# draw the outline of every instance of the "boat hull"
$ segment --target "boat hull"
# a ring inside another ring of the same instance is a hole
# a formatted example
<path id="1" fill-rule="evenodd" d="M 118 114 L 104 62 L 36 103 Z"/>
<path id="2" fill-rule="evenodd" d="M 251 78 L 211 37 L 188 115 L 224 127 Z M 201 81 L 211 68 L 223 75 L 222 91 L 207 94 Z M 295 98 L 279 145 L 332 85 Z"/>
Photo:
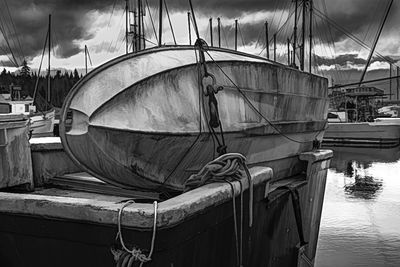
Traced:
<path id="1" fill-rule="evenodd" d="M 363 122 L 359 123 L 328 123 L 328 127 L 325 133 L 323 141 L 325 145 L 338 146 L 361 147 L 392 148 L 400 145 L 400 124 L 387 124 L 379 122 L 367 123 L 369 122 Z"/>
<path id="2" fill-rule="evenodd" d="M 30 131 L 32 131 L 32 135 L 35 136 L 39 136 L 49 134 L 53 134 L 54 128 L 55 114 L 55 110 L 51 110 L 46 112 L 38 114 L 33 114 L 35 115 L 30 116 Z"/>
<path id="3" fill-rule="evenodd" d="M 157 211 L 157 228 L 151 260 L 145 266 L 238 266 L 236 244 L 242 244 L 243 266 L 302 266 L 304 262 L 298 249 L 299 237 L 295 215 L 289 190 L 285 186 L 298 190 L 303 224 L 301 229 L 308 244 L 304 247 L 304 254 L 311 262 L 315 257 L 327 171 L 332 153 L 331 151 L 315 151 L 299 156 L 303 163 L 302 175 L 291 177 L 278 182 L 271 181 L 273 171 L 269 168 L 251 168 L 250 171 L 254 186 L 252 224 L 250 228 L 249 195 L 249 185 L 246 178 L 232 183 L 234 195 L 230 185 L 226 183 L 215 183 L 206 185 L 160 202 Z M 2 203 L 0 207 L 0 265 L 9 267 L 30 266 L 116 266 L 111 248 L 120 246 L 116 237 L 118 212 L 128 198 L 116 195 L 106 195 L 46 187 L 39 189 L 33 194 L 10 193 L 0 192 Z M 134 203 L 123 210 L 122 231 L 125 243 L 129 250 L 133 247 L 141 249 L 144 254 L 148 255 L 152 238 L 154 218 L 154 208 L 152 203 Z M 239 229 L 243 229 L 243 234 L 238 230 L 238 238 L 242 237 L 242 242 L 235 242 L 235 220 Z M 236 209 L 234 212 L 232 194 L 235 198 Z M 243 209 L 243 222 L 239 219 Z"/>
<path id="4" fill-rule="evenodd" d="M 60 134 L 65 150 L 74 161 L 91 174 L 105 181 L 123 187 L 135 187 L 151 190 L 183 190 L 185 180 L 216 156 L 217 141 L 211 136 L 208 124 L 210 115 L 208 98 L 201 90 L 197 63 L 193 47 L 154 49 L 153 50 L 123 57 L 110 62 L 82 80 L 68 95 L 62 110 Z M 322 138 L 328 106 L 327 83 L 325 79 L 272 63 L 264 59 L 221 49 L 209 50 L 208 72 L 216 78 L 214 86 L 224 88 L 216 94 L 224 139 L 228 152 L 237 152 L 246 155 L 249 165 L 267 165 L 271 162 L 284 162 L 284 158 L 291 158 L 311 149 L 314 141 Z M 276 173 L 288 171 L 283 164 L 277 163 Z M 120 74 L 128 66 L 132 67 L 130 74 Z M 220 143 L 223 138 L 219 129 L 215 129 Z"/>

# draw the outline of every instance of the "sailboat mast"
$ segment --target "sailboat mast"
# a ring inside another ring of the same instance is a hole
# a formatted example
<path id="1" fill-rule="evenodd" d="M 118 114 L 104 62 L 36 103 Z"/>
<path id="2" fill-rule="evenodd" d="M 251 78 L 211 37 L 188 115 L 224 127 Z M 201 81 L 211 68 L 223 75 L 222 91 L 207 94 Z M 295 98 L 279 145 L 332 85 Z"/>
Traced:
<path id="1" fill-rule="evenodd" d="M 187 13 L 188 21 L 188 26 L 189 40 L 189 44 L 190 46 L 192 42 L 191 39 L 191 28 L 190 15 L 191 17 L 190 12 Z"/>
<path id="2" fill-rule="evenodd" d="M 163 0 L 160 0 L 159 3 L 159 37 L 158 42 L 159 40 L 158 46 L 161 46 L 162 42 L 162 18 L 163 10 L 162 12 L 163 8 Z"/>
<path id="3" fill-rule="evenodd" d="M 141 15 L 142 17 L 141 10 L 141 0 L 138 0 L 137 3 L 138 20 L 138 49 L 139 51 L 142 50 L 142 24 Z"/>
<path id="4" fill-rule="evenodd" d="M 302 11 L 302 39 L 301 56 L 301 60 L 300 67 L 302 71 L 304 71 L 305 65 L 305 43 L 306 39 L 305 35 L 306 25 L 306 4 L 307 0 L 303 0 Z"/>
<path id="5" fill-rule="evenodd" d="M 266 20 L 265 25 L 265 36 L 266 46 L 265 44 L 266 50 L 266 56 L 268 60 L 270 58 L 269 51 L 269 36 L 268 27 L 268 23 Z"/>
<path id="6" fill-rule="evenodd" d="M 292 60 L 292 64 L 295 66 L 296 65 L 296 61 L 295 57 L 296 53 L 297 39 L 297 24 L 298 6 L 298 0 L 295 0 L 295 7 L 294 24 L 293 47 L 293 55 L 294 55 Z"/>
<path id="7" fill-rule="evenodd" d="M 88 73 L 88 69 L 87 58 L 88 54 L 87 56 L 87 47 L 85 44 L 85 67 L 86 75 Z"/>
<path id="8" fill-rule="evenodd" d="M 129 11 L 128 0 L 125 0 L 126 5 L 125 5 L 126 25 L 126 33 L 125 37 L 126 41 L 126 54 L 128 54 L 129 44 L 128 35 L 129 37 Z"/>
<path id="9" fill-rule="evenodd" d="M 237 46 L 238 41 L 237 43 L 238 35 L 238 21 L 236 18 L 235 23 L 235 51 L 237 51 L 237 47 L 238 45 Z"/>
<path id="10" fill-rule="evenodd" d="M 48 34 L 48 70 L 47 77 L 48 81 L 47 94 L 47 102 L 50 103 L 51 101 L 51 79 L 50 75 L 51 57 L 51 13 L 49 16 Z"/>
<path id="11" fill-rule="evenodd" d="M 312 73 L 312 60 L 313 38 L 313 24 L 312 26 L 313 20 L 313 0 L 310 0 L 310 8 L 309 13 L 310 11 L 309 18 L 309 73 Z"/>
<path id="12" fill-rule="evenodd" d="M 221 47 L 221 24 L 219 16 L 217 19 L 218 25 L 218 45 L 220 49 Z"/>

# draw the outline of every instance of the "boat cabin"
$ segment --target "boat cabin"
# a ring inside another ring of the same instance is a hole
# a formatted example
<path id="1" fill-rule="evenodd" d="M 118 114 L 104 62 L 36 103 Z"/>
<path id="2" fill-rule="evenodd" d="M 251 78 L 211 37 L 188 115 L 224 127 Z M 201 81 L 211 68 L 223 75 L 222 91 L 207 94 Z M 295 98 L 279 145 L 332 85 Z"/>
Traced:
<path id="1" fill-rule="evenodd" d="M 329 122 L 364 122 L 368 121 L 371 122 L 379 115 L 378 109 L 382 107 L 384 96 L 384 91 L 375 87 L 371 87 L 361 86 L 361 87 L 337 89 L 332 89 L 329 94 L 330 102 L 330 114 L 328 118 Z"/>

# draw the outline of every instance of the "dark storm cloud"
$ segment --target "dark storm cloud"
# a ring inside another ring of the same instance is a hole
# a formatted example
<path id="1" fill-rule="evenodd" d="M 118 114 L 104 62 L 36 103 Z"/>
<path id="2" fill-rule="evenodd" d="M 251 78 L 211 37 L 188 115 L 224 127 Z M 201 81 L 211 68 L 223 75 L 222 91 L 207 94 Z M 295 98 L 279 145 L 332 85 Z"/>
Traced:
<path id="1" fill-rule="evenodd" d="M 338 65 L 344 67 L 350 64 L 357 65 L 364 65 L 368 62 L 365 59 L 361 58 L 359 58 L 357 54 L 345 54 L 332 58 L 323 57 L 316 55 L 314 55 L 315 59 L 315 63 L 319 66 L 325 65 L 326 66 Z M 371 60 L 371 64 L 375 62 L 388 62 L 397 63 L 395 62 L 399 61 L 389 56 L 384 56 L 386 57 L 373 57 Z"/>
<path id="2" fill-rule="evenodd" d="M 40 54 L 42 49 L 47 28 L 48 13 L 53 14 L 53 24 L 54 40 L 59 46 L 56 52 L 59 57 L 67 58 L 80 52 L 81 46 L 79 42 L 93 38 L 92 17 L 88 16 L 88 12 L 96 10 L 110 12 L 115 0 L 7 0 L 15 23 L 24 54 L 29 59 Z M 337 24 L 366 42 L 370 46 L 383 16 L 386 5 L 389 0 L 336 0 L 332 1 L 324 0 L 314 0 L 316 14 L 325 13 Z M 224 24 L 228 41 L 232 47 L 234 37 L 232 25 L 235 18 L 240 18 L 244 16 L 251 16 L 254 12 L 288 10 L 292 0 L 193 0 L 193 4 L 197 17 L 220 17 L 225 19 Z M 316 40 L 325 44 L 327 40 L 339 41 L 348 38 L 344 33 L 331 27 L 331 31 L 327 27 L 327 23 L 316 15 L 316 21 L 314 31 Z M 243 23 L 239 21 L 241 34 L 246 45 L 258 41 L 264 46 L 265 38 L 260 34 L 263 30 L 263 21 Z M 397 2 L 395 1 L 383 35 L 392 33 L 398 26 L 397 20 L 398 14 Z M 167 2 L 171 13 L 178 11 L 185 12 L 189 10 L 188 0 L 171 0 Z M 288 31 L 278 36 L 278 42 L 285 43 L 292 31 Z M 276 30 L 277 18 L 270 29 L 270 38 Z M 117 8 L 121 9 L 124 5 L 124 0 L 116 0 Z M 150 5 L 157 8 L 159 0 L 148 0 Z M 5 9 L 1 8 L 3 14 Z M 279 11 L 277 16 L 281 16 Z"/>
<path id="3" fill-rule="evenodd" d="M 80 52 L 81 48 L 77 41 L 89 39 L 93 37 L 90 31 L 90 27 L 91 21 L 87 15 L 89 11 L 110 9 L 113 3 L 109 0 L 18 0 L 8 1 L 10 12 L 14 22 L 17 34 L 21 44 L 21 50 L 17 44 L 16 38 L 9 34 L 7 36 L 15 54 L 18 60 L 21 56 L 21 52 L 29 60 L 41 53 L 43 47 L 48 26 L 48 15 L 52 13 L 52 39 L 54 46 L 57 46 L 56 55 L 62 58 L 67 58 Z M 4 3 L 0 12 L 3 16 L 7 15 Z M 0 38 L 3 48 L 6 44 L 4 38 Z M 5 21 L 11 26 L 11 21 Z"/>

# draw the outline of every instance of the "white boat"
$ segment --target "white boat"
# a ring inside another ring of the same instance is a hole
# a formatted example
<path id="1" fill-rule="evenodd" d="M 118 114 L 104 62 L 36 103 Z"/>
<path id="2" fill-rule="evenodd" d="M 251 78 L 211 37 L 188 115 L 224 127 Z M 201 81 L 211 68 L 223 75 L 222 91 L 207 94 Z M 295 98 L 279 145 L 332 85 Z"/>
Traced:
<path id="1" fill-rule="evenodd" d="M 51 109 L 47 111 L 41 112 L 37 111 L 32 98 L 21 99 L 19 91 L 20 91 L 20 87 L 14 86 L 10 86 L 10 94 L 0 94 L 0 114 L 8 114 L 12 115 L 21 114 L 29 116 L 29 120 L 30 130 L 31 134 L 36 136 L 41 135 L 53 134 L 55 115 L 55 110 Z"/>

